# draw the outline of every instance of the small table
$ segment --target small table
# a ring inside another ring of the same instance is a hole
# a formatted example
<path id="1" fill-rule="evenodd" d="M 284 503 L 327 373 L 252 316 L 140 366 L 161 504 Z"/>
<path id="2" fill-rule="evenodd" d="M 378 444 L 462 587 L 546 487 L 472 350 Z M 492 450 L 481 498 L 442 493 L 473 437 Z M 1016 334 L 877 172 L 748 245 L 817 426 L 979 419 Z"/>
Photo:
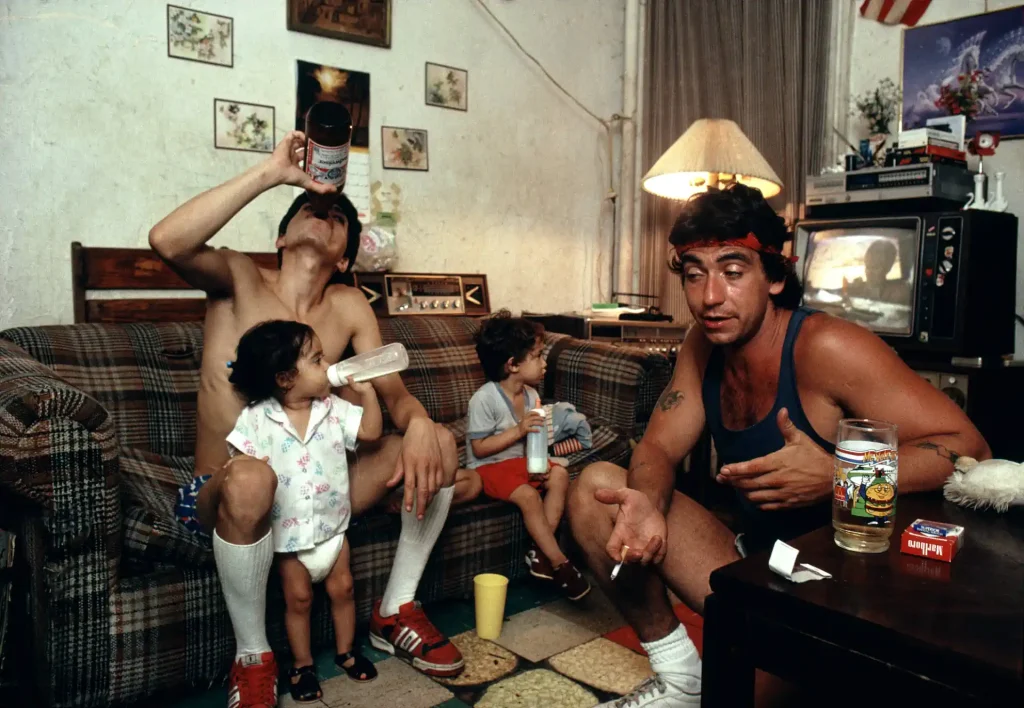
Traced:
<path id="1" fill-rule="evenodd" d="M 761 553 L 720 568 L 710 578 L 712 593 L 705 606 L 703 706 L 752 706 L 755 667 L 829 696 L 831 705 L 1024 706 L 1024 509 L 1017 507 L 1004 514 L 965 510 L 933 494 L 900 496 L 890 550 L 880 554 L 856 554 L 836 547 L 830 525 L 800 537 L 789 543 L 801 551 L 798 559 L 832 573 L 831 579 L 794 584 L 768 570 L 768 553 Z M 899 553 L 899 535 L 916 517 L 965 525 L 965 543 L 951 564 Z"/>

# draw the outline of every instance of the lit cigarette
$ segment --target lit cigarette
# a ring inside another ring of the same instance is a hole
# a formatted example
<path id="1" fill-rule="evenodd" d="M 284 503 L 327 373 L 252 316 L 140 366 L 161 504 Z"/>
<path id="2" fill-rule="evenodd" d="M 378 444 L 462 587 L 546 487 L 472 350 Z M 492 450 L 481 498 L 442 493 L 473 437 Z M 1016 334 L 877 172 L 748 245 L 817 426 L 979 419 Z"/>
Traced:
<path id="1" fill-rule="evenodd" d="M 624 563 L 627 554 L 629 550 L 629 546 L 625 545 L 622 547 L 621 554 L 622 560 L 616 564 L 611 572 L 610 579 L 614 581 L 617 577 Z"/>

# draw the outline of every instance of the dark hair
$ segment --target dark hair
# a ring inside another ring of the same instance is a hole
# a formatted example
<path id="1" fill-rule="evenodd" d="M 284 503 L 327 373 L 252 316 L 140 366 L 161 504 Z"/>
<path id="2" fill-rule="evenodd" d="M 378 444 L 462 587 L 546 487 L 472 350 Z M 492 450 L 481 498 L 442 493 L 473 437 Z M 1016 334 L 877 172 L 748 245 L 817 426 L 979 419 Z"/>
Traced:
<path id="1" fill-rule="evenodd" d="M 348 262 L 345 273 L 336 270 L 328 284 L 341 283 L 350 285 L 354 282 L 350 273 L 355 263 L 359 248 L 362 225 L 359 219 L 357 210 L 346 195 L 343 193 L 339 195 L 338 204 L 347 220 L 347 237 L 344 255 Z M 286 232 L 288 224 L 303 206 L 310 201 L 307 192 L 301 192 L 294 200 L 280 222 L 278 236 L 282 235 Z M 283 258 L 283 249 L 278 248 L 278 268 L 280 269 Z"/>
<path id="2" fill-rule="evenodd" d="M 230 364 L 231 370 L 229 380 L 249 405 L 283 393 L 277 379 L 278 374 L 294 372 L 303 349 L 311 343 L 314 334 L 312 328 L 300 322 L 281 320 L 273 320 L 259 323 L 248 330 L 239 340 L 235 361 Z"/>
<path id="3" fill-rule="evenodd" d="M 700 241 L 710 240 L 717 241 L 741 240 L 753 232 L 764 247 L 774 249 L 775 253 L 759 251 L 761 263 L 768 280 L 773 283 L 784 282 L 784 288 L 780 294 L 771 296 L 774 305 L 787 309 L 796 309 L 800 304 L 804 292 L 796 276 L 794 264 L 780 253 L 789 236 L 784 219 L 776 214 L 759 190 L 735 182 L 722 189 L 709 189 L 690 198 L 676 220 L 669 235 L 669 242 L 674 246 L 681 246 Z M 672 272 L 682 274 L 684 265 L 678 255 L 673 257 L 669 267 Z"/>
<path id="4" fill-rule="evenodd" d="M 504 367 L 510 358 L 517 363 L 523 361 L 545 332 L 542 325 L 525 319 L 512 317 L 508 309 L 503 309 L 484 321 L 476 336 L 476 349 L 486 377 L 491 381 L 500 381 L 509 377 Z"/>

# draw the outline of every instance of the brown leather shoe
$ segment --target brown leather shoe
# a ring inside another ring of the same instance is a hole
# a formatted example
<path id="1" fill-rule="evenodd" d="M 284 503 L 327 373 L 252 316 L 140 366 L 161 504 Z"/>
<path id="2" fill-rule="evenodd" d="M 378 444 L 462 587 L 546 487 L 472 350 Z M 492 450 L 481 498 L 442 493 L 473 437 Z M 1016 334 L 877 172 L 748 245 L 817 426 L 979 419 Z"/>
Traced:
<path id="1" fill-rule="evenodd" d="M 570 562 L 566 562 L 554 569 L 554 581 L 566 598 L 572 601 L 578 601 L 587 595 L 591 589 L 589 582 L 582 575 L 578 569 Z"/>

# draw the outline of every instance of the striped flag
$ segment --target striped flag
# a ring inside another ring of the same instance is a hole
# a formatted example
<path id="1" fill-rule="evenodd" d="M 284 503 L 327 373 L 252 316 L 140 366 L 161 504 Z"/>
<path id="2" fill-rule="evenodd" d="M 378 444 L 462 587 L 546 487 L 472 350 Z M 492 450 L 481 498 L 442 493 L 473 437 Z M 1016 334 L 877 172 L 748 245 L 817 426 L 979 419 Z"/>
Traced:
<path id="1" fill-rule="evenodd" d="M 889 25 L 902 24 L 908 26 L 914 26 L 921 18 L 932 0 L 864 0 L 860 7 L 860 15 L 866 19 L 877 21 Z"/>

